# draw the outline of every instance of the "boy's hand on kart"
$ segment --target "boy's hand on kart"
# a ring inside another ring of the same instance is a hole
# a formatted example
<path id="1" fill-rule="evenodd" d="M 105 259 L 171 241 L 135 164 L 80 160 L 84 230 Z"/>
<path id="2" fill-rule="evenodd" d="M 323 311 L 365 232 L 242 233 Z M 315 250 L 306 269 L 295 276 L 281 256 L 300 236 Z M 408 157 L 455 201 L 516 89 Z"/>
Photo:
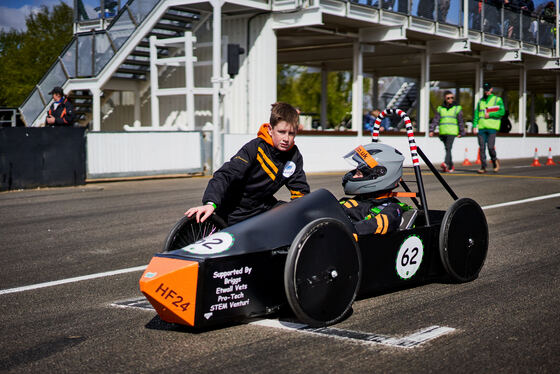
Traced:
<path id="1" fill-rule="evenodd" d="M 212 205 L 204 205 L 202 206 L 194 207 L 189 209 L 184 213 L 189 217 L 190 217 L 194 214 L 196 214 L 196 219 L 197 223 L 203 222 L 210 216 L 211 216 L 215 209 Z"/>

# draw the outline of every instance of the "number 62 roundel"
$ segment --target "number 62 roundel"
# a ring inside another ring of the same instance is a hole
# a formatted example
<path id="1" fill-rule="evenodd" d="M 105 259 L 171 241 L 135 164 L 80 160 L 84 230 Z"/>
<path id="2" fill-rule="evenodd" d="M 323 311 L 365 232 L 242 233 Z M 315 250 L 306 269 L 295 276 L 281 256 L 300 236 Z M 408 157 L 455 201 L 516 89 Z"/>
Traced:
<path id="1" fill-rule="evenodd" d="M 417 235 L 411 235 L 402 243 L 399 249 L 396 260 L 396 270 L 400 278 L 405 279 L 410 279 L 418 270 L 422 261 L 424 248 L 422 240 Z"/>

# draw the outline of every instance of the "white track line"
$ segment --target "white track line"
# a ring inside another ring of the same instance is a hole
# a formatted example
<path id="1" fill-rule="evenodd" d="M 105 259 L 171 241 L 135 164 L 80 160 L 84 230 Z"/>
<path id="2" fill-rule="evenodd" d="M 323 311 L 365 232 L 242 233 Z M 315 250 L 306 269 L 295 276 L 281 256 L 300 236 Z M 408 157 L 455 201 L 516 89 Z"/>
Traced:
<path id="1" fill-rule="evenodd" d="M 8 289 L 0 290 L 0 295 L 20 292 L 30 290 L 70 283 L 86 280 L 94 279 L 99 278 L 143 270 L 148 266 L 146 265 L 135 267 L 105 272 L 70 278 L 42 283 L 26 286 L 19 287 Z"/>
<path id="2" fill-rule="evenodd" d="M 93 279 L 110 276 L 132 272 L 138 271 L 142 271 L 148 266 L 146 265 L 100 273 L 99 273 L 65 279 L 25 286 L 1 290 L 0 291 L 0 295 L 20 292 L 58 285 Z M 520 200 L 485 206 L 481 209 L 486 210 L 501 207 L 514 205 L 546 199 L 560 197 L 560 193 L 556 193 L 554 194 L 541 196 Z"/>
<path id="3" fill-rule="evenodd" d="M 560 197 L 560 193 L 556 193 L 556 194 L 547 195 L 536 197 L 508 202 L 490 205 L 482 207 L 483 210 L 491 209 L 501 207 L 514 205 L 546 199 Z"/>

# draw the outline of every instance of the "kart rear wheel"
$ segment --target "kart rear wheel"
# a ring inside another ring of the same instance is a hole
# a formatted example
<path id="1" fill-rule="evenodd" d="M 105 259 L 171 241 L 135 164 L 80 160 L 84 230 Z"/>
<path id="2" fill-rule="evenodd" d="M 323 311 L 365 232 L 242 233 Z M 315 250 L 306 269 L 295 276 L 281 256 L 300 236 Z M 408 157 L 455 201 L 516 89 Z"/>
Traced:
<path id="1" fill-rule="evenodd" d="M 213 214 L 203 222 L 197 224 L 195 215 L 190 217 L 184 216 L 176 223 L 166 238 L 162 252 L 167 252 L 182 248 L 214 233 L 217 232 L 226 227 L 225 222 L 220 217 L 215 214 Z"/>
<path id="2" fill-rule="evenodd" d="M 358 246 L 350 230 L 340 221 L 330 218 L 320 218 L 306 225 L 298 234 L 294 240 L 288 252 L 284 270 L 284 286 L 289 305 L 299 320 L 313 327 L 324 326 L 334 324 L 345 318 L 350 311 L 352 304 L 356 297 L 361 279 L 361 258 Z"/>
<path id="3" fill-rule="evenodd" d="M 484 213 L 481 208 L 474 200 L 467 198 L 462 198 L 455 201 L 445 214 L 441 226 L 439 236 L 439 247 L 440 257 L 444 268 L 448 275 L 454 280 L 460 282 L 467 282 L 476 279 L 483 266 L 487 253 L 489 241 L 487 222 Z"/>

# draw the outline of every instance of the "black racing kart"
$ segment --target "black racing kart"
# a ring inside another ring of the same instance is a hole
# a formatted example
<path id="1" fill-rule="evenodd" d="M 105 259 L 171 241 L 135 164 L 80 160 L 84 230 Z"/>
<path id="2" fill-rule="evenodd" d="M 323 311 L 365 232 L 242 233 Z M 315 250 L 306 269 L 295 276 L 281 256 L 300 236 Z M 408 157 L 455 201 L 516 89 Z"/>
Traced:
<path id="1" fill-rule="evenodd" d="M 216 214 L 200 225 L 192 218 L 183 217 L 168 234 L 162 253 L 155 254 L 140 280 L 140 289 L 154 307 L 162 320 L 197 327 L 204 327 L 275 313 L 288 304 L 298 320 L 311 326 L 323 326 L 337 323 L 348 316 L 355 298 L 394 289 L 401 289 L 436 280 L 450 279 L 456 282 L 469 282 L 477 277 L 484 263 L 488 247 L 488 227 L 483 211 L 476 202 L 468 198 L 459 199 L 419 148 L 415 144 L 410 121 L 402 111 L 395 110 L 406 122 L 418 190 L 411 199 L 417 208 L 406 212 L 399 230 L 390 234 L 357 236 L 353 225 L 334 196 L 328 190 L 320 189 L 301 198 L 229 227 Z M 419 155 L 455 201 L 447 211 L 428 210 L 418 159 Z M 379 125 L 376 120 L 372 141 L 377 141 Z M 412 191 L 404 180 L 400 184 L 407 193 Z M 377 118 L 379 122 L 391 111 L 385 111 Z"/>

